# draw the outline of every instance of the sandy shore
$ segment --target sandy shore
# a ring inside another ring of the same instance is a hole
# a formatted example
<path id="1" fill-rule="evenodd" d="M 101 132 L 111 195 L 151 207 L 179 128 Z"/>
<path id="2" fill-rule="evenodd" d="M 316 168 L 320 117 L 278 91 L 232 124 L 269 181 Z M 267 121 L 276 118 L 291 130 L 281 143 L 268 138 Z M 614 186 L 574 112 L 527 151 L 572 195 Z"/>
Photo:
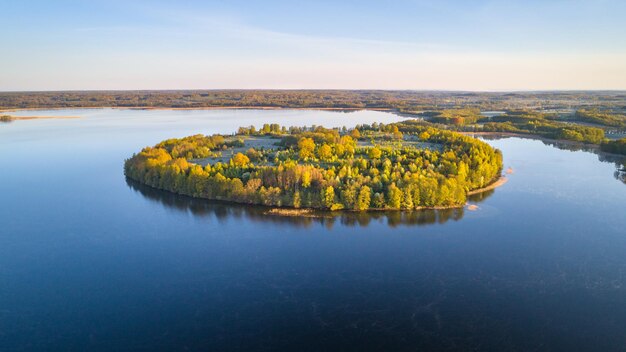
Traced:
<path id="1" fill-rule="evenodd" d="M 480 193 L 494 189 L 499 187 L 505 184 L 509 180 L 505 176 L 501 176 L 499 179 L 485 187 L 473 190 L 469 192 L 468 191 L 468 195 L 472 195 Z"/>

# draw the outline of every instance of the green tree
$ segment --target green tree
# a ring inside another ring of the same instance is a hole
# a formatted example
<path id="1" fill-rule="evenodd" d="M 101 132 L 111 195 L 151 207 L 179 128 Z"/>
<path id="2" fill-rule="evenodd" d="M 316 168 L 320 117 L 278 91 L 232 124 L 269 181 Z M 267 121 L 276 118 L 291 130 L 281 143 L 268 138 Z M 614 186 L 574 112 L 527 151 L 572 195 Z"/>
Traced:
<path id="1" fill-rule="evenodd" d="M 301 204 L 301 199 L 300 192 L 296 190 L 293 196 L 293 207 L 296 208 L 300 208 Z"/>
<path id="2" fill-rule="evenodd" d="M 407 188 L 403 190 L 403 197 L 401 207 L 404 209 L 413 209 L 415 206 L 413 200 L 413 187 L 407 187 Z"/>

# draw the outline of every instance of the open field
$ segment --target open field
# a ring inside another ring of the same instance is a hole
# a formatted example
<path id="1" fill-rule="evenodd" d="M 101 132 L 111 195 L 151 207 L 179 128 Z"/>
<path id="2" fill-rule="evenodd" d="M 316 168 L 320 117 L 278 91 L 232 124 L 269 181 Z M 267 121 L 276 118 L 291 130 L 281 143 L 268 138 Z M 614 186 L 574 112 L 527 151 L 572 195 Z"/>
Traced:
<path id="1" fill-rule="evenodd" d="M 272 137 L 250 136 L 243 137 L 239 136 L 237 137 L 231 137 L 229 141 L 233 141 L 237 139 L 243 139 L 244 145 L 240 147 L 232 147 L 222 151 L 220 156 L 190 160 L 190 162 L 204 166 L 208 164 L 214 164 L 219 162 L 226 163 L 231 159 L 233 155 L 240 153 L 245 154 L 248 149 L 252 148 L 258 150 L 276 150 L 281 148 L 276 144 L 280 142 L 280 138 Z"/>

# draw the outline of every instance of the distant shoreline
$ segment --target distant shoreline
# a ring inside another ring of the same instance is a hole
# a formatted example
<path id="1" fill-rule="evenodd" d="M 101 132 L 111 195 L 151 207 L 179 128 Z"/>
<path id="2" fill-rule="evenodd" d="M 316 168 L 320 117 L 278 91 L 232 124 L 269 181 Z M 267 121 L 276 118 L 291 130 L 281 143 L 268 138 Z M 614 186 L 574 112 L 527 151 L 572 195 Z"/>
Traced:
<path id="1" fill-rule="evenodd" d="M 231 106 L 193 107 L 147 107 L 135 106 L 123 107 L 101 106 L 94 106 L 90 107 L 58 107 L 20 108 L 0 108 L 0 113 L 20 111 L 31 111 L 54 110 L 66 110 L 89 109 L 105 109 L 128 110 L 310 110 L 333 111 L 358 111 L 362 110 L 379 111 L 385 111 L 392 112 L 397 111 L 397 109 L 391 108 L 360 108 L 348 107 L 344 108 L 334 107 L 287 107 L 265 106 Z"/>
<path id="2" fill-rule="evenodd" d="M 12 108 L 4 109 L 0 108 L 0 114 L 8 114 L 12 120 L 54 119 L 66 119 L 81 118 L 81 116 L 56 116 L 46 115 L 20 116 L 10 115 L 11 112 L 22 111 L 46 111 L 90 109 L 96 110 L 101 109 L 130 110 L 165 111 L 169 110 L 174 111 L 207 110 L 207 111 L 214 110 L 276 110 L 327 111 L 346 111 L 350 112 L 363 110 L 376 111 L 395 113 L 399 116 L 409 117 L 398 112 L 397 109 L 389 108 L 316 108 L 302 107 L 298 108 L 266 106 L 237 106 L 215 107 L 187 107 L 183 108 L 165 107 L 112 107 L 105 106 L 101 107 L 65 107 L 43 108 Z"/>
<path id="3" fill-rule="evenodd" d="M 32 116 L 20 116 L 8 115 L 10 116 L 12 120 L 24 120 L 45 119 L 74 119 L 81 118 L 81 116 L 36 116 L 38 115 Z"/>
<path id="4" fill-rule="evenodd" d="M 553 139 L 537 135 L 531 134 L 511 132 L 457 132 L 464 135 L 473 136 L 482 136 L 507 137 L 515 137 L 538 140 L 543 142 L 552 143 L 558 143 L 571 146 L 584 147 L 588 148 L 593 150 L 593 152 L 599 155 L 604 155 L 623 158 L 624 155 L 603 151 L 598 144 L 587 143 L 583 142 L 569 140 Z"/>

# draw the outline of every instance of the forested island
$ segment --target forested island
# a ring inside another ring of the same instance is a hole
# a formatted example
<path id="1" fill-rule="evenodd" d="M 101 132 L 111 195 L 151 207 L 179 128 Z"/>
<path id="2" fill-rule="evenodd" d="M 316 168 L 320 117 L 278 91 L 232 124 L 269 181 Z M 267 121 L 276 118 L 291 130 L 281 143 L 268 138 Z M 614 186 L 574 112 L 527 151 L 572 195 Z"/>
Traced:
<path id="1" fill-rule="evenodd" d="M 168 139 L 152 147 L 147 147 L 127 160 L 124 166 L 125 175 L 129 178 L 151 187 L 198 198 L 280 207 L 359 211 L 458 207 L 464 205 L 469 192 L 487 186 L 500 178 L 502 167 L 502 156 L 500 151 L 479 140 L 450 131 L 438 129 L 416 119 L 400 123 L 360 125 L 353 129 L 330 129 L 318 126 L 285 128 L 275 124 L 266 124 L 260 130 L 253 127 L 241 127 L 235 135 L 196 135 L 178 139 Z"/>

